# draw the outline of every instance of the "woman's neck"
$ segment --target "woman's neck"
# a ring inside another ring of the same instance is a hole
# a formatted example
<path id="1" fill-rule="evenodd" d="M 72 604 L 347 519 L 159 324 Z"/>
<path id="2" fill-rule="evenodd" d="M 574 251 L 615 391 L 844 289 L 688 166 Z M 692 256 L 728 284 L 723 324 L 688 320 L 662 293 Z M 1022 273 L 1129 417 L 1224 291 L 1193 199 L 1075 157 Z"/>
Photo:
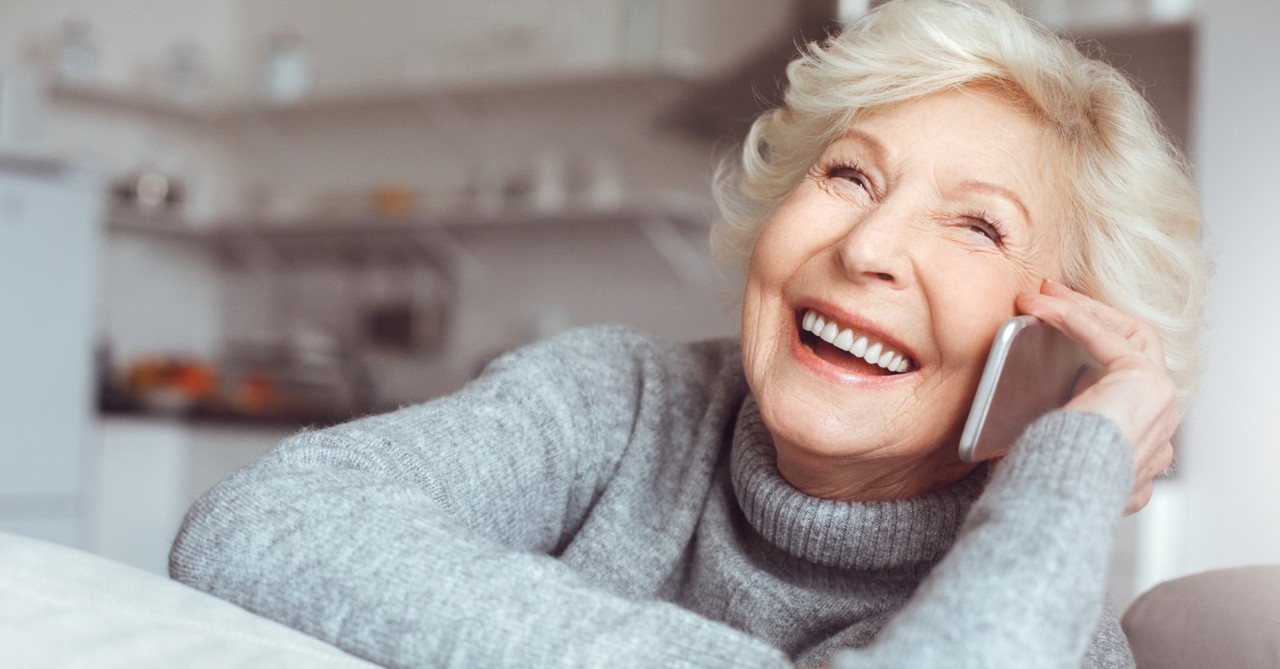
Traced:
<path id="1" fill-rule="evenodd" d="M 949 486 L 971 473 L 977 465 L 960 462 L 954 449 L 942 449 L 911 457 L 879 457 L 872 455 L 837 457 L 821 455 L 775 440 L 778 471 L 789 484 L 805 494 L 823 499 L 864 502 L 909 499 Z"/>

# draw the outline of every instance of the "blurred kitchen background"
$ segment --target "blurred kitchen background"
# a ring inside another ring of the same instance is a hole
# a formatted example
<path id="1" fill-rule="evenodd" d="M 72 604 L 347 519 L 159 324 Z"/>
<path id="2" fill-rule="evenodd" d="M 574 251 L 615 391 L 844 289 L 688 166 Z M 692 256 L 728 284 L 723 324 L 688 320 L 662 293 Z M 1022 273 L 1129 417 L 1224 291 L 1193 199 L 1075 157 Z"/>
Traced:
<path id="1" fill-rule="evenodd" d="M 577 325 L 612 321 L 681 341 L 736 333 L 736 286 L 710 264 L 705 238 L 714 212 L 708 189 L 715 162 L 733 150 L 752 117 L 777 97 L 777 82 L 797 40 L 814 39 L 866 10 L 868 2 L 711 0 L 0 0 L 0 529 L 74 545 L 150 570 L 164 572 L 167 546 L 187 506 L 201 491 L 297 429 L 422 401 L 458 388 L 501 352 Z M 1280 103 L 1280 6 L 1273 0 L 1027 0 L 1026 11 L 1080 40 L 1136 77 L 1195 163 L 1218 266 L 1208 336 L 1211 362 L 1200 397 L 1180 436 L 1180 471 L 1160 484 L 1150 509 L 1122 526 L 1112 587 L 1119 604 L 1157 580 L 1218 566 L 1280 561 L 1280 355 L 1269 340 L 1280 324 L 1257 294 L 1278 284 L 1269 251 L 1280 246 L 1273 205 L 1280 142 L 1273 113 Z"/>

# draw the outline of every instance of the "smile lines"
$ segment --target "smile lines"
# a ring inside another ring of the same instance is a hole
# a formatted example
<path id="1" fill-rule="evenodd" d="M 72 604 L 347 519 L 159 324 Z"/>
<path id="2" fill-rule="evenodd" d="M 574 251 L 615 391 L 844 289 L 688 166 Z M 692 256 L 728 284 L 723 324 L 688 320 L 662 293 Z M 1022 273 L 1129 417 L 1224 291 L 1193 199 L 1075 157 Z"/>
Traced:
<path id="1" fill-rule="evenodd" d="M 892 373 L 902 373 L 912 369 L 913 363 L 909 357 L 888 347 L 884 343 L 864 335 L 857 335 L 852 329 L 839 326 L 836 322 L 811 309 L 806 311 L 802 321 L 802 329 L 815 335 L 824 341 L 869 363 L 883 368 Z"/>

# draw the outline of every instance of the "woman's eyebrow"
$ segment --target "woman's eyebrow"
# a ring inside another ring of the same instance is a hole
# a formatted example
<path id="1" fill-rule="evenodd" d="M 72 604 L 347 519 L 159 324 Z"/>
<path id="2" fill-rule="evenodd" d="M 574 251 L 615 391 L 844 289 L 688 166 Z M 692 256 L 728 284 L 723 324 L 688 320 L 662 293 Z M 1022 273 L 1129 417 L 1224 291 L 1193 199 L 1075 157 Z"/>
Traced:
<path id="1" fill-rule="evenodd" d="M 882 143 L 872 135 L 864 131 L 854 128 L 850 128 L 839 135 L 835 141 L 851 141 L 858 144 L 871 153 L 874 160 L 879 163 L 883 163 L 888 155 L 888 151 Z"/>
<path id="2" fill-rule="evenodd" d="M 960 184 L 961 190 L 976 191 L 990 194 L 1008 201 L 1016 207 L 1026 221 L 1031 222 L 1032 218 L 1029 211 L 1017 193 L 1007 187 L 991 182 L 975 180 L 968 180 Z M 883 164 L 889 153 L 884 144 L 873 135 L 856 128 L 850 128 L 842 133 L 836 138 L 836 142 L 845 141 L 853 142 L 870 153 L 873 160 L 879 164 Z"/>
<path id="3" fill-rule="evenodd" d="M 1032 219 L 1027 208 L 1015 192 L 1001 185 L 989 182 L 970 180 L 960 184 L 961 190 L 985 192 L 1009 201 L 1017 207 L 1026 221 L 1030 222 Z"/>

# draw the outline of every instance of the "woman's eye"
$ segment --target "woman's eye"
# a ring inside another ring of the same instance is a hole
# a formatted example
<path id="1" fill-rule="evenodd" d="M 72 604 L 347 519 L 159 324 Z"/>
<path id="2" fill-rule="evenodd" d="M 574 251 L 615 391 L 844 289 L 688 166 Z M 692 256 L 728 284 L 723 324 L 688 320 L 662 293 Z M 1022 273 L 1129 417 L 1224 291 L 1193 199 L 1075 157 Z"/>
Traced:
<path id="1" fill-rule="evenodd" d="M 1002 236 L 992 223 L 983 219 L 973 218 L 967 219 L 967 226 L 969 230 L 983 236 L 993 243 L 998 244 L 1002 241 Z"/>
<path id="2" fill-rule="evenodd" d="M 864 174 L 855 168 L 846 167 L 834 168 L 830 173 L 831 178 L 848 181 L 868 191 L 871 190 L 870 185 Z"/>

